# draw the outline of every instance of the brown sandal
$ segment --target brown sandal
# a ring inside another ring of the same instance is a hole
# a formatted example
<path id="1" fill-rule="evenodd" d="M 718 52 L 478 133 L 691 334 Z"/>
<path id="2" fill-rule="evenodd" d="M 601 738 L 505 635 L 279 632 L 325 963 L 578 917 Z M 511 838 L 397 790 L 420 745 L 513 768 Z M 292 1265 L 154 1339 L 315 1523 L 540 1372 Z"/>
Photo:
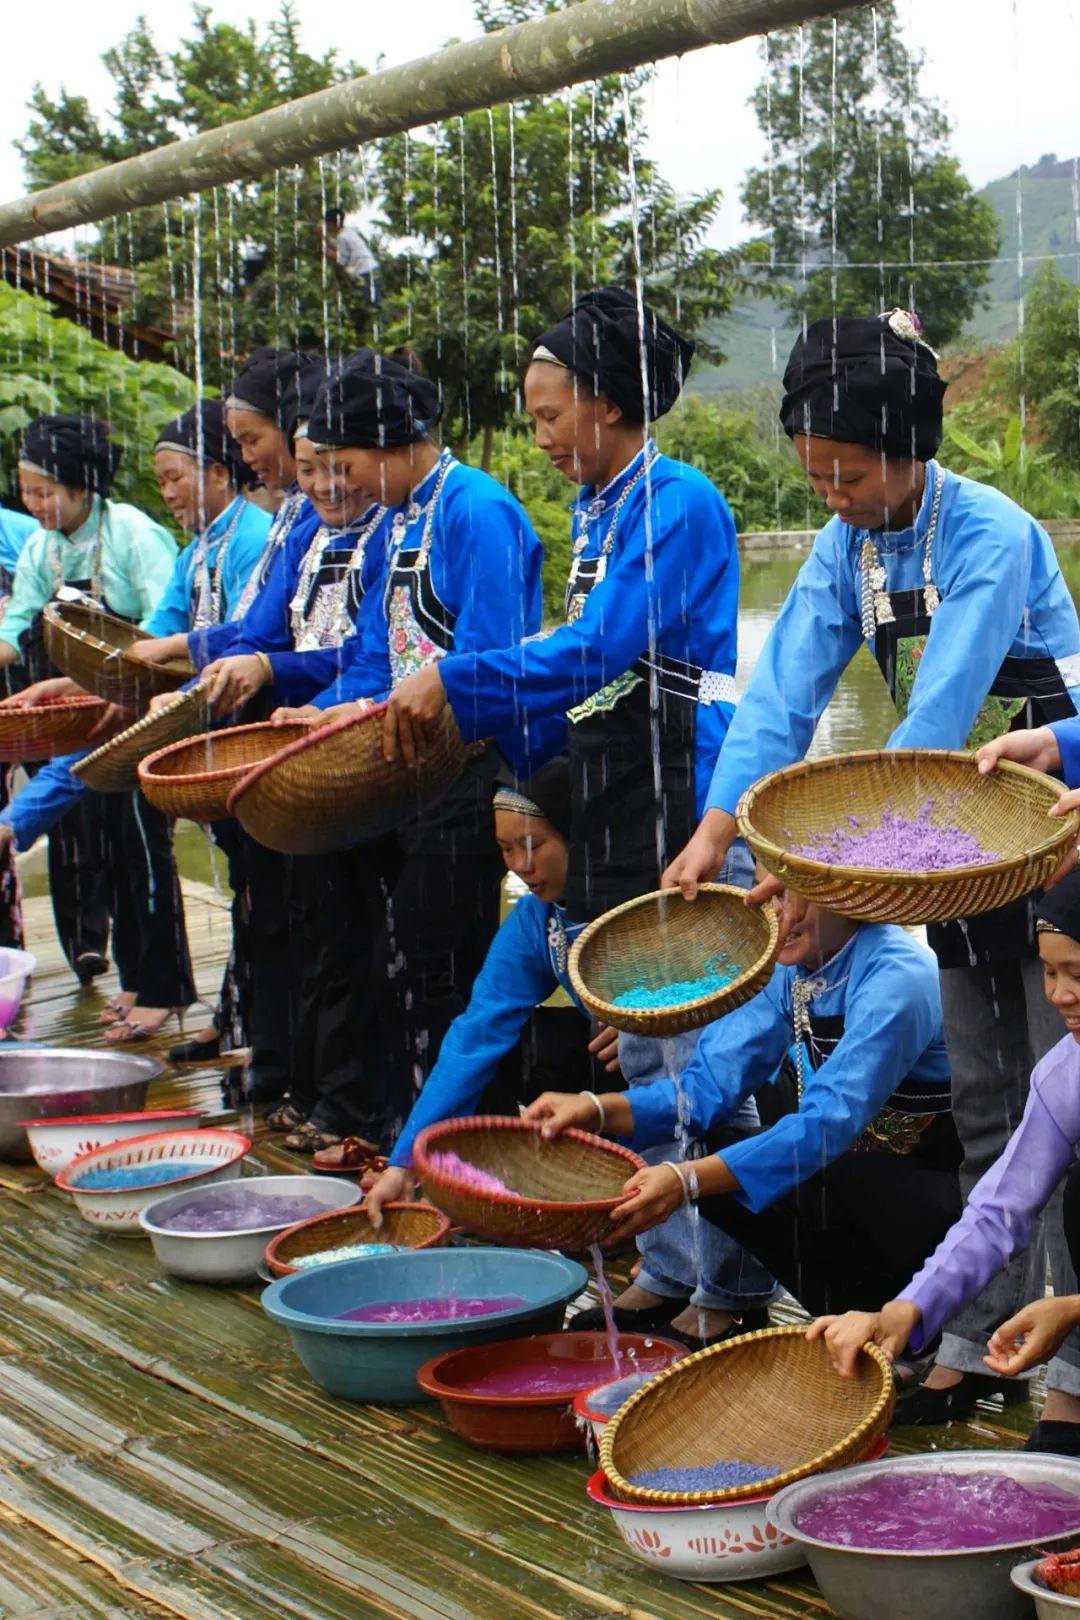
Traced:
<path id="1" fill-rule="evenodd" d="M 305 1116 L 286 1099 L 279 1103 L 266 1115 L 264 1123 L 269 1130 L 278 1131 L 295 1132 L 305 1121 Z"/>

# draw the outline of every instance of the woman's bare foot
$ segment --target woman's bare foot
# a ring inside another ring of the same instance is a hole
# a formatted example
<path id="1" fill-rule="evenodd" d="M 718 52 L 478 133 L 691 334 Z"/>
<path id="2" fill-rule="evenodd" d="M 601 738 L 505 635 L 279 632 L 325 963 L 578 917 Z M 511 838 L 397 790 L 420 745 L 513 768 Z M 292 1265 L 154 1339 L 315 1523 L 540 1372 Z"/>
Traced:
<path id="1" fill-rule="evenodd" d="M 1047 1393 L 1045 1402 L 1040 1416 L 1043 1421 L 1080 1424 L 1080 1398 L 1057 1389 L 1049 1389 Z"/>
<path id="2" fill-rule="evenodd" d="M 104 1027 L 115 1025 L 123 1020 L 136 1003 L 136 993 L 121 991 L 116 994 L 106 1005 L 99 1016 L 98 1023 Z"/>
<path id="3" fill-rule="evenodd" d="M 930 1372 L 922 1383 L 922 1387 L 929 1390 L 946 1390 L 953 1388 L 961 1382 L 964 1377 L 964 1373 L 936 1362 Z"/>
<path id="4" fill-rule="evenodd" d="M 670 1324 L 674 1329 L 708 1341 L 716 1338 L 725 1333 L 733 1326 L 735 1319 L 732 1313 L 726 1311 L 700 1308 L 689 1304 Z"/>
<path id="5" fill-rule="evenodd" d="M 172 1017 L 181 1015 L 183 1009 L 145 1007 L 132 1002 L 126 1016 L 106 1030 L 104 1038 L 107 1044 L 118 1044 L 148 1040 L 159 1034 Z"/>

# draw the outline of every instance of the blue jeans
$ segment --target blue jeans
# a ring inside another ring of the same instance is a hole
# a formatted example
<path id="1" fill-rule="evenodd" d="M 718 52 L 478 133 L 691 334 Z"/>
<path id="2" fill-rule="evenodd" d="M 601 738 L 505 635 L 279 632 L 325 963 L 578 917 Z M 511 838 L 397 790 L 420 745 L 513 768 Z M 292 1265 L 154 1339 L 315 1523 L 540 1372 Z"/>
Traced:
<path id="1" fill-rule="evenodd" d="M 760 1262 L 719 1228 L 702 1219 L 694 1207 L 683 1207 L 654 1229 L 640 1235 L 636 1243 L 643 1262 L 637 1278 L 638 1286 L 662 1297 L 683 1298 L 698 1308 L 738 1313 L 765 1307 L 783 1292 Z M 701 1031 L 692 1031 L 665 1041 L 624 1033 L 619 1036 L 619 1065 L 630 1088 L 682 1073 L 693 1055 Z M 733 846 L 716 880 L 748 887 L 752 881 L 753 861 L 747 846 L 741 840 Z M 675 1140 L 645 1151 L 642 1155 L 649 1164 L 685 1159 L 694 1152 Z M 754 1099 L 747 1099 L 727 1123 L 735 1131 L 755 1130 L 760 1123 Z"/>

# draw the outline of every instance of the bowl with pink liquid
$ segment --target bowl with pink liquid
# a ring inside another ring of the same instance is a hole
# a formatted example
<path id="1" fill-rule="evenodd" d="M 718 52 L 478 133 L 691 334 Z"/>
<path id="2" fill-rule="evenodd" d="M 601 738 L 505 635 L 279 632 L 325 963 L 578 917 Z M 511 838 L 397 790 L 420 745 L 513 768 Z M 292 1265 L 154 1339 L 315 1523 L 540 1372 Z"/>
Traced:
<path id="1" fill-rule="evenodd" d="M 797 1481 L 776 1493 L 765 1512 L 775 1529 L 799 1543 L 833 1613 L 845 1620 L 911 1620 L 912 1615 L 937 1616 L 958 1620 L 1029 1620 L 1030 1598 L 1010 1583 L 1010 1571 L 1039 1550 L 1054 1551 L 1075 1543 L 1080 1532 L 1080 1459 L 1052 1454 L 986 1450 L 904 1456 Z"/>
<path id="2" fill-rule="evenodd" d="M 557 1254 L 488 1247 L 463 1247 L 395 1252 L 340 1261 L 280 1278 L 263 1293 L 262 1304 L 270 1319 L 288 1330 L 295 1350 L 314 1382 L 331 1395 L 351 1400 L 383 1403 L 410 1402 L 431 1398 L 417 1383 L 417 1372 L 426 1363 L 453 1349 L 540 1332 L 556 1332 L 561 1327 L 567 1304 L 581 1294 L 588 1280 L 584 1266 Z"/>
<path id="3" fill-rule="evenodd" d="M 0 1031 L 5 1031 L 13 1024 L 21 1006 L 27 979 L 31 976 L 37 965 L 36 958 L 30 953 L 20 949 L 0 947 Z"/>
<path id="4" fill-rule="evenodd" d="M 689 1353 L 685 1346 L 653 1336 L 618 1333 L 613 1348 L 603 1330 L 538 1334 L 510 1341 L 476 1345 L 434 1358 L 417 1372 L 419 1388 L 440 1401 L 450 1426 L 462 1437 L 481 1448 L 507 1453 L 533 1454 L 584 1449 L 585 1435 L 574 1411 L 574 1398 L 603 1372 L 618 1378 L 661 1371 Z"/>

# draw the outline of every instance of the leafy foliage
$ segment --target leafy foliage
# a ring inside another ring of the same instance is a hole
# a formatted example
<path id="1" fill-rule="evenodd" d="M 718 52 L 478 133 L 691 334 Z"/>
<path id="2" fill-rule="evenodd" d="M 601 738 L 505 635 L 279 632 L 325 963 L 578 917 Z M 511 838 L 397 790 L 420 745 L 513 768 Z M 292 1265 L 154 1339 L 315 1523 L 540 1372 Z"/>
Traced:
<path id="1" fill-rule="evenodd" d="M 769 36 L 765 72 L 752 100 L 770 152 L 767 167 L 749 171 L 741 196 L 749 218 L 770 235 L 775 269 L 767 279 L 797 318 L 814 319 L 834 312 L 858 313 L 899 305 L 918 309 L 930 340 L 944 346 L 957 337 L 975 309 L 985 303 L 990 267 L 984 262 L 997 254 L 1001 231 L 992 207 L 976 195 L 947 148 L 949 124 L 942 110 L 918 90 L 922 58 L 909 52 L 902 40 L 894 0 Z"/>
<path id="2" fill-rule="evenodd" d="M 108 260 L 138 268 L 139 290 L 130 312 L 134 319 L 179 329 L 179 363 L 194 371 L 197 338 L 205 376 L 218 385 L 231 368 L 231 358 L 263 342 L 324 346 L 332 351 L 355 344 L 354 314 L 322 248 L 322 217 L 327 205 L 353 206 L 362 180 L 353 159 L 329 160 L 218 188 L 209 195 L 139 210 L 104 227 L 100 251 Z M 333 51 L 318 59 L 301 50 L 296 10 L 289 3 L 261 33 L 253 22 L 243 28 L 215 21 L 209 6 L 194 6 L 194 32 L 171 54 L 160 51 L 143 17 L 103 58 L 114 85 L 113 104 L 104 118 L 92 111 L 86 98 L 62 90 L 55 99 L 38 83 L 30 100 L 31 120 L 20 149 L 31 186 L 37 188 L 210 129 L 326 87 L 362 70 L 339 62 Z M 196 289 L 201 294 L 198 326 L 194 309 Z"/>
<path id="3" fill-rule="evenodd" d="M 170 522 L 158 494 L 149 447 L 164 422 L 193 403 L 194 390 L 190 380 L 169 366 L 133 361 L 89 336 L 73 323 L 49 314 L 41 299 L 0 283 L 0 467 L 8 499 L 17 500 L 16 466 L 22 431 L 33 417 L 48 413 L 90 411 L 110 423 L 114 438 L 125 446 L 114 493 Z"/>
<path id="4" fill-rule="evenodd" d="M 1010 345 L 994 370 L 990 383 L 1019 408 L 1020 399 L 1036 408 L 1039 432 L 1046 446 L 1068 466 L 1080 470 L 1080 289 L 1053 262 L 1043 265 L 1033 280 L 1025 304 L 1023 337 Z"/>
<path id="5" fill-rule="evenodd" d="M 745 254 L 708 248 L 704 239 L 722 200 L 715 190 L 680 199 L 643 154 L 639 76 L 626 80 L 609 76 L 590 88 L 467 114 L 457 120 L 381 143 L 379 179 L 386 232 L 399 248 L 382 256 L 386 340 L 415 346 L 442 387 L 449 433 L 462 441 L 481 431 L 490 449 L 491 434 L 517 410 L 516 391 L 530 342 L 588 287 L 616 281 L 633 286 L 639 266 L 649 301 L 699 339 L 707 320 L 729 311 L 736 295 L 751 290 Z M 476 15 L 488 31 L 556 8 L 547 0 L 479 0 Z M 715 344 L 703 339 L 699 350 L 705 358 L 723 358 Z"/>

